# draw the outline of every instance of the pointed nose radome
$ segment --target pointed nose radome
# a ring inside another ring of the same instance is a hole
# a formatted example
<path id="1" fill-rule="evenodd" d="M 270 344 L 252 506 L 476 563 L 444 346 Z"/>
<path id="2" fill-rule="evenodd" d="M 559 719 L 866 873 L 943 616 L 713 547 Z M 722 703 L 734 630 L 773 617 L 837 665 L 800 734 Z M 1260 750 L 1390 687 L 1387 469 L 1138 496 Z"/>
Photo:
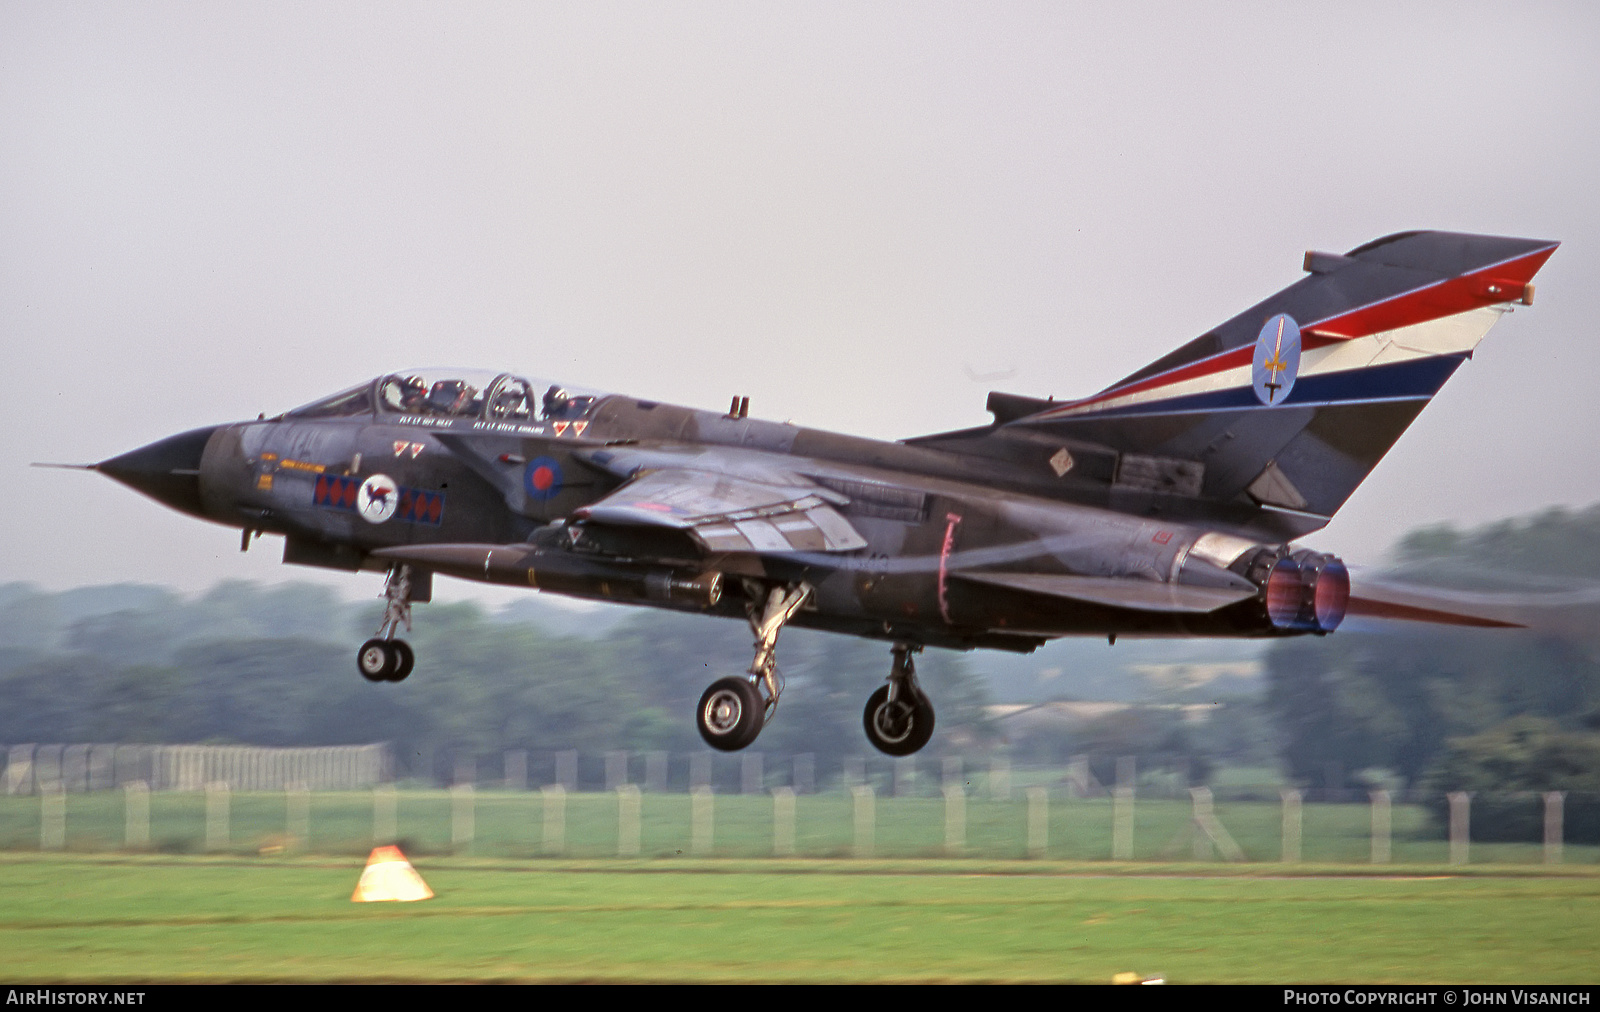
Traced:
<path id="1" fill-rule="evenodd" d="M 200 464 L 207 442 L 220 426 L 211 426 L 174 435 L 94 465 L 94 469 L 174 509 L 197 516 L 204 516 L 200 490 Z"/>

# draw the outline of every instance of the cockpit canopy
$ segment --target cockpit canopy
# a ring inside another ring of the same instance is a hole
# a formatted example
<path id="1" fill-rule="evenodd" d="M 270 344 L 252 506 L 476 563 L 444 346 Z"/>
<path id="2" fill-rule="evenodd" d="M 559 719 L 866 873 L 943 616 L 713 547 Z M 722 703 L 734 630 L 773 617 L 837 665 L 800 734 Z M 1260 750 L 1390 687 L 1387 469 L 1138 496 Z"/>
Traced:
<path id="1" fill-rule="evenodd" d="M 525 423 L 586 418 L 600 396 L 600 392 L 504 373 L 442 368 L 407 370 L 390 374 L 286 412 L 286 418 L 328 418 L 378 414 Z"/>

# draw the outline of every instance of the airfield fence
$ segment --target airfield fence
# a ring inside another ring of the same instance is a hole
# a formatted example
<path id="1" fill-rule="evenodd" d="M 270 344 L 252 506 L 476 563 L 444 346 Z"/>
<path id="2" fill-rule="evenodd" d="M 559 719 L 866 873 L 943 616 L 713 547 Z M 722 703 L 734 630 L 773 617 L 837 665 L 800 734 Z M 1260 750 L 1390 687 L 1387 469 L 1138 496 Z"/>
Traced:
<path id="1" fill-rule="evenodd" d="M 1298 790 L 1266 782 L 1189 788 L 1161 773 L 1138 779 L 1139 758 L 1121 756 L 1109 788 L 1094 779 L 1092 756 L 1054 768 L 1016 767 L 999 758 L 851 759 L 818 781 L 816 756 L 535 753 L 511 752 L 499 757 L 492 779 L 477 756 L 447 756 L 455 783 L 446 789 L 415 779 L 394 782 L 395 764 L 384 744 L 318 749 L 257 749 L 223 746 L 24 745 L 1 749 L 0 848 L 234 853 L 361 852 L 376 844 L 399 842 L 410 852 L 563 857 L 953 857 L 1144 861 L 1204 860 L 1365 863 L 1600 862 L 1600 845 L 1570 842 L 1567 828 L 1600 808 L 1600 796 L 1526 792 L 1498 795 Z"/>

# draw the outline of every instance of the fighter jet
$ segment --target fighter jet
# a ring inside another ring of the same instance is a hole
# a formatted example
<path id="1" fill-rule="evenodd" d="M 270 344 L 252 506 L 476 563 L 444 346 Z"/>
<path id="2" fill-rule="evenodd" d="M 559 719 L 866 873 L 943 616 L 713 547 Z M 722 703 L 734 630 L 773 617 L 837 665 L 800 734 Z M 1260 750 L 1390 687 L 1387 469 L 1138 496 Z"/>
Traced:
<path id="1" fill-rule="evenodd" d="M 874 747 L 896 757 L 920 750 L 934 733 L 935 709 L 916 679 L 914 656 L 925 647 L 1030 651 L 1056 636 L 1323 636 L 1360 611 L 1435 621 L 1504 624 L 1433 608 L 1354 597 L 1344 563 L 1293 543 L 1325 525 L 1504 312 L 1533 300 L 1532 278 L 1559 245 L 1548 241 L 1424 231 L 1391 235 L 1340 254 L 1307 252 L 1302 279 L 1095 395 L 1065 402 L 998 392 L 989 394 L 990 425 L 886 443 L 748 417 L 749 398 L 736 396 L 726 412 L 700 410 L 510 373 L 421 368 L 388 373 L 277 416 L 195 429 L 89 466 L 179 511 L 241 530 L 241 549 L 262 533 L 283 535 L 285 563 L 387 573 L 384 622 L 356 654 L 361 675 L 375 682 L 399 682 L 412 672 L 412 605 L 430 600 L 435 574 L 746 620 L 755 638 L 749 668 L 711 683 L 694 715 L 704 741 L 725 752 L 749 746 L 774 714 L 783 689 L 776 656 L 780 631 L 790 623 L 891 643 L 889 676 L 866 700 L 863 728 Z"/>

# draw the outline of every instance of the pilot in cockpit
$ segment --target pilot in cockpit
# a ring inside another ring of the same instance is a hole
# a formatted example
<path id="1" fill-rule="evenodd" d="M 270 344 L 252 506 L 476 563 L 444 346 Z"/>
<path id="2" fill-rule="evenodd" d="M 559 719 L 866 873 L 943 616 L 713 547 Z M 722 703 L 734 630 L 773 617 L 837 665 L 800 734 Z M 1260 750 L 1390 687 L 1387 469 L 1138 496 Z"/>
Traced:
<path id="1" fill-rule="evenodd" d="M 595 401 L 594 396 L 574 396 L 558 385 L 551 385 L 543 396 L 543 417 L 547 420 L 558 420 L 580 418 L 588 411 Z"/>
<path id="2" fill-rule="evenodd" d="M 543 418 L 548 419 L 560 419 L 565 417 L 570 398 L 566 390 L 557 385 L 551 385 L 543 396 Z"/>
<path id="3" fill-rule="evenodd" d="M 400 380 L 399 405 L 402 411 L 409 413 L 420 413 L 424 408 L 427 398 L 427 385 L 421 376 L 414 375 Z"/>

